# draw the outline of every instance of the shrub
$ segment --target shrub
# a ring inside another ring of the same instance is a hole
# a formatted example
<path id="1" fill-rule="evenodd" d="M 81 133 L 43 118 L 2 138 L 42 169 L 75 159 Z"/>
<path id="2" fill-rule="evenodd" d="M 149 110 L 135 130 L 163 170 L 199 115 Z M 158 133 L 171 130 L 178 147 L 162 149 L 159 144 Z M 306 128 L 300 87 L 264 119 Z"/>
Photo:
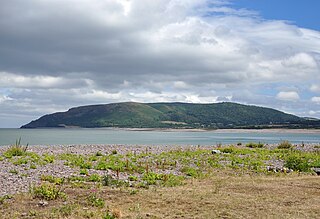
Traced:
<path id="1" fill-rule="evenodd" d="M 37 169 L 37 166 L 34 164 L 30 164 L 30 169 Z"/>
<path id="2" fill-rule="evenodd" d="M 95 153 L 95 156 L 103 156 L 103 154 L 99 151 Z"/>
<path id="3" fill-rule="evenodd" d="M 104 161 L 99 161 L 94 168 L 97 170 L 107 170 L 109 166 L 108 163 L 107 163 Z"/>
<path id="4" fill-rule="evenodd" d="M 89 176 L 88 181 L 91 182 L 100 182 L 101 180 L 101 179 L 100 175 L 96 174 L 93 174 Z"/>
<path id="5" fill-rule="evenodd" d="M 79 167 L 83 169 L 91 169 L 92 167 L 92 166 L 91 162 L 87 162 L 83 161 L 84 162 L 79 165 Z"/>
<path id="6" fill-rule="evenodd" d="M 54 161 L 54 155 L 44 154 L 43 155 L 43 161 L 45 161 L 47 163 L 53 163 Z"/>
<path id="7" fill-rule="evenodd" d="M 159 174 L 152 172 L 148 173 L 146 173 L 144 174 L 142 179 L 146 181 L 148 185 L 154 185 L 156 184 L 158 180 L 162 180 L 163 179 L 163 175 L 161 174 Z"/>
<path id="8" fill-rule="evenodd" d="M 45 183 L 38 186 L 33 185 L 30 189 L 30 193 L 32 194 L 34 198 L 38 198 L 48 200 L 54 200 L 60 198 L 64 199 L 66 198 L 66 194 L 60 190 L 62 189 L 52 184 Z"/>
<path id="9" fill-rule="evenodd" d="M 41 178 L 42 181 L 46 181 L 57 185 L 62 185 L 64 182 L 64 178 L 56 177 L 49 175 L 42 175 Z"/>
<path id="10" fill-rule="evenodd" d="M 227 147 L 225 148 L 220 148 L 219 150 L 223 153 L 233 153 L 235 149 L 232 147 Z"/>
<path id="11" fill-rule="evenodd" d="M 116 219 L 116 217 L 110 212 L 109 212 L 105 213 L 105 215 L 103 217 L 103 219 Z"/>
<path id="12" fill-rule="evenodd" d="M 10 169 L 12 170 L 9 170 L 9 173 L 17 175 L 19 173 L 18 170 L 14 169 Z"/>
<path id="13" fill-rule="evenodd" d="M 98 196 L 96 192 L 91 193 L 87 198 L 87 201 L 90 206 L 103 208 L 105 205 L 105 200 L 99 197 Z"/>
<path id="14" fill-rule="evenodd" d="M 9 195 L 3 195 L 5 196 L 0 196 L 0 205 L 4 204 L 5 200 L 10 199 L 13 197 Z"/>
<path id="15" fill-rule="evenodd" d="M 247 143 L 246 146 L 246 147 L 253 148 L 263 148 L 264 144 L 259 142 L 260 143 L 256 143 L 250 142 L 251 143 Z"/>
<path id="16" fill-rule="evenodd" d="M 88 175 L 88 170 L 86 169 L 80 169 L 80 175 Z"/>
<path id="17" fill-rule="evenodd" d="M 181 172 L 185 173 L 187 177 L 188 176 L 195 178 L 200 176 L 200 172 L 196 169 L 191 167 L 183 167 L 181 170 Z"/>
<path id="18" fill-rule="evenodd" d="M 310 170 L 310 165 L 307 159 L 304 158 L 296 154 L 292 154 L 287 157 L 285 161 L 285 167 L 286 167 L 295 171 L 299 171 L 306 172 Z"/>
<path id="19" fill-rule="evenodd" d="M 136 176 L 130 175 L 128 178 L 129 181 L 138 181 L 138 177 Z"/>
<path id="20" fill-rule="evenodd" d="M 292 144 L 288 141 L 287 140 L 285 141 L 280 142 L 280 143 L 277 148 L 280 149 L 291 149 L 292 148 Z"/>
<path id="21" fill-rule="evenodd" d="M 10 146 L 3 154 L 6 158 L 11 158 L 15 156 L 21 156 L 26 154 L 28 146 L 28 144 L 25 146 L 21 145 L 21 138 L 20 138 L 16 140 L 15 144 Z"/>
<path id="22" fill-rule="evenodd" d="M 105 175 L 105 177 L 104 175 L 102 179 L 101 182 L 102 180 L 102 185 L 105 186 L 122 187 L 120 186 L 128 187 L 129 185 L 129 183 L 125 181 L 114 179 L 109 175 Z"/>
<path id="23" fill-rule="evenodd" d="M 20 165 L 27 164 L 28 163 L 28 159 L 27 159 L 23 157 L 20 158 L 13 162 L 14 165 Z"/>
<path id="24" fill-rule="evenodd" d="M 85 180 L 86 179 L 82 176 L 69 176 L 71 177 L 67 178 L 68 182 L 84 182 Z"/>

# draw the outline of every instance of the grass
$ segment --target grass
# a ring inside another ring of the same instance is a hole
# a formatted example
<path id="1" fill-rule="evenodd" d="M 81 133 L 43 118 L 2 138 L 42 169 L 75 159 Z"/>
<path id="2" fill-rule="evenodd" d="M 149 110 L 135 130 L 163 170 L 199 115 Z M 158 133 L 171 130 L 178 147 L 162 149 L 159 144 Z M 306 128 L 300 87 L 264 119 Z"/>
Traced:
<path id="1" fill-rule="evenodd" d="M 293 147 L 291 143 L 289 141 L 285 140 L 286 141 L 283 141 L 279 144 L 277 148 L 280 149 L 291 149 Z"/>
<path id="2" fill-rule="evenodd" d="M 37 207 L 38 201 L 27 195 L 21 194 L 12 199 L 5 199 L 6 205 L 0 206 L 0 212 L 3 218 L 20 218 L 19 215 L 32 213 L 34 218 L 119 218 L 119 214 L 124 218 L 239 218 L 317 218 L 320 213 L 319 205 L 320 189 L 319 177 L 310 175 L 299 175 L 295 174 L 281 177 L 277 176 L 253 175 L 237 175 L 232 171 L 224 171 L 222 172 L 215 172 L 207 178 L 186 180 L 184 185 L 173 187 L 157 187 L 157 189 L 135 189 L 140 192 L 131 193 L 131 189 L 104 187 L 99 188 L 99 192 L 89 189 L 66 188 L 67 197 L 67 204 L 61 199 L 51 200 L 47 206 Z"/>
<path id="3" fill-rule="evenodd" d="M 28 148 L 28 144 L 24 146 L 25 145 L 21 145 L 21 138 L 20 138 L 16 140 L 15 144 L 11 145 L 3 154 L 4 157 L 9 158 L 15 157 L 17 156 L 21 156 L 25 154 L 26 154 Z"/>

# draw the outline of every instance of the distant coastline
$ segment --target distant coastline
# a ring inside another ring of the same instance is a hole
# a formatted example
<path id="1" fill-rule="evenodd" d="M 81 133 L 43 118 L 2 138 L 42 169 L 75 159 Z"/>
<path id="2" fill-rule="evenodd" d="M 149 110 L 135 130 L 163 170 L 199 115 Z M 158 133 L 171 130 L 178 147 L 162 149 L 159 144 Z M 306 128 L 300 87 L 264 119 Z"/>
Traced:
<path id="1" fill-rule="evenodd" d="M 86 129 L 90 129 L 95 130 L 93 129 L 102 130 L 111 130 L 118 131 L 116 130 L 125 131 L 135 131 L 140 132 L 138 131 L 170 132 L 204 132 L 227 133 L 315 133 L 319 133 L 320 135 L 320 129 L 311 128 L 307 129 L 281 128 L 256 128 L 258 129 L 250 128 L 244 128 L 222 129 L 224 128 L 218 129 L 212 129 L 190 128 L 129 128 L 107 127 L 99 127 L 89 128 L 74 126 L 67 126 L 63 127 L 43 127 L 31 128 L 34 129 Z"/>
<path id="2" fill-rule="evenodd" d="M 95 128 L 98 129 L 121 130 L 130 131 L 144 131 L 175 132 L 205 132 L 226 133 L 319 133 L 320 135 L 320 129 L 289 129 L 285 128 L 281 129 L 277 128 L 271 129 L 273 128 L 267 129 L 198 129 L 200 128 L 194 129 L 186 129 L 180 128 L 182 129 L 168 128 L 118 128 L 112 127 L 110 128 Z"/>

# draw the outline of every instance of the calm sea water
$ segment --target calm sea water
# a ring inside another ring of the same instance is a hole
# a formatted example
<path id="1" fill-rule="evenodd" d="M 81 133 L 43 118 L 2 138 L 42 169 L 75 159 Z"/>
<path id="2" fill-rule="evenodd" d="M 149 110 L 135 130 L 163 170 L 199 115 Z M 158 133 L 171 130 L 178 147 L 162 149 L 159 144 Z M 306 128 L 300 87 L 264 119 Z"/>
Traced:
<path id="1" fill-rule="evenodd" d="M 226 131 L 222 132 L 216 131 L 201 132 L 179 131 L 170 132 L 162 131 L 135 131 L 106 129 L 0 129 L 0 146 L 13 144 L 17 138 L 21 138 L 23 144 L 36 145 L 58 145 L 81 144 L 119 144 L 142 145 L 214 145 L 219 143 L 224 144 L 228 144 L 240 142 L 244 143 L 249 142 L 277 143 L 283 140 L 288 140 L 293 143 L 320 143 L 320 132 L 316 133 L 306 133 L 262 132 L 242 132 Z"/>

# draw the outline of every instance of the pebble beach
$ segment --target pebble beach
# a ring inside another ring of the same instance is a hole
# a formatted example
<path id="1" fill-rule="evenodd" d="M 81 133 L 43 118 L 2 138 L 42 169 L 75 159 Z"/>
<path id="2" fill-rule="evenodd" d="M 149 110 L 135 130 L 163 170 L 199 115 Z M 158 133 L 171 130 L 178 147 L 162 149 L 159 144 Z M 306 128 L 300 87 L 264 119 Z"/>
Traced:
<path id="1" fill-rule="evenodd" d="M 0 162 L 0 196 L 16 194 L 17 193 L 28 192 L 30 185 L 41 183 L 41 175 L 51 175 L 58 177 L 66 178 L 79 175 L 79 168 L 73 168 L 64 164 L 65 161 L 57 159 L 53 162 L 36 168 L 31 168 L 29 163 L 26 164 L 16 165 L 9 161 L 9 159 L 2 159 Z M 104 154 L 112 154 L 115 150 L 117 154 L 124 155 L 129 153 L 138 154 L 148 152 L 148 153 L 157 154 L 174 150 L 187 150 L 206 149 L 210 150 L 225 147 L 220 145 L 202 146 L 190 145 L 185 147 L 181 146 L 168 145 L 164 146 L 150 146 L 128 145 L 66 145 L 68 146 L 60 145 L 55 145 L 53 146 L 29 146 L 27 151 L 36 153 L 40 155 L 47 154 L 56 156 L 63 153 L 84 155 L 89 156 L 98 152 Z M 305 144 L 303 145 L 294 145 L 295 150 L 308 151 L 319 151 L 319 147 L 315 144 Z M 97 173 L 100 174 L 107 174 L 115 176 L 115 172 L 110 170 L 102 171 L 100 170 L 90 169 L 89 174 Z M 10 147 L 8 146 L 2 146 L 0 149 L 0 156 Z M 264 147 L 271 150 L 277 147 L 277 145 L 274 144 L 270 145 L 265 145 Z M 123 172 L 118 177 L 124 180 L 127 176 L 127 174 Z M 278 161 L 274 161 L 273 165 L 280 166 L 284 164 Z M 172 170 L 172 173 L 178 172 L 178 170 Z M 242 148 L 246 146 L 238 146 Z"/>

